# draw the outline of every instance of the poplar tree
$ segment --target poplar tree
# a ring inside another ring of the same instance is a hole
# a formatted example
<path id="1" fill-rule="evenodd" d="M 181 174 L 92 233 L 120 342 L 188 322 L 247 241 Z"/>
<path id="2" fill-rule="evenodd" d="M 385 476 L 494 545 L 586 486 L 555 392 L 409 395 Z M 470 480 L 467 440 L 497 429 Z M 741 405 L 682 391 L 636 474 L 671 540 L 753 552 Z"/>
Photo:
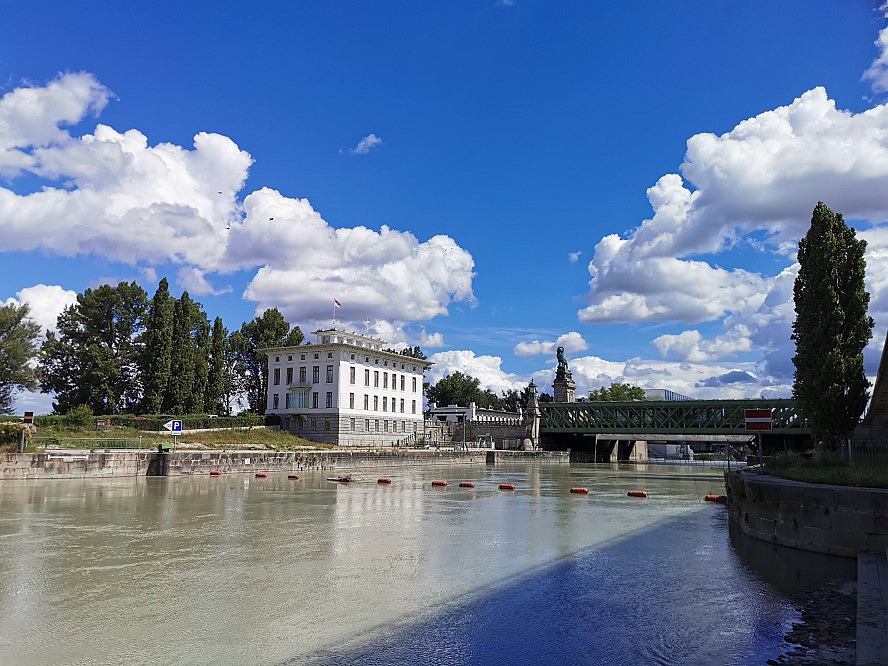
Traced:
<path id="1" fill-rule="evenodd" d="M 163 404 L 163 412 L 174 415 L 187 413 L 193 405 L 193 391 L 195 387 L 195 368 L 200 359 L 194 339 L 194 331 L 201 315 L 200 305 L 192 300 L 185 290 L 175 302 L 172 332 L 172 343 L 173 351 L 169 381 Z"/>
<path id="2" fill-rule="evenodd" d="M 800 240 L 798 254 L 799 272 L 794 285 L 796 318 L 792 326 L 792 338 L 796 344 L 793 394 L 816 439 L 841 442 L 850 437 L 867 403 L 869 383 L 863 369 L 863 351 L 872 336 L 873 319 L 867 315 L 869 295 L 865 288 L 865 241 L 857 239 L 855 230 L 847 226 L 841 214 L 832 212 L 822 201 L 814 209 L 809 232 Z"/>
<path id="3" fill-rule="evenodd" d="M 161 411 L 170 380 L 173 346 L 173 321 L 175 301 L 170 295 L 167 278 L 162 278 L 150 306 L 144 334 L 144 349 L 142 361 L 142 369 L 144 388 L 142 407 L 144 413 L 155 414 Z"/>
<path id="4" fill-rule="evenodd" d="M 214 321 L 210 341 L 208 364 L 207 387 L 204 403 L 204 412 L 214 414 L 227 413 L 224 401 L 226 374 L 226 360 L 225 356 L 228 334 L 220 317 L 216 317 Z"/>

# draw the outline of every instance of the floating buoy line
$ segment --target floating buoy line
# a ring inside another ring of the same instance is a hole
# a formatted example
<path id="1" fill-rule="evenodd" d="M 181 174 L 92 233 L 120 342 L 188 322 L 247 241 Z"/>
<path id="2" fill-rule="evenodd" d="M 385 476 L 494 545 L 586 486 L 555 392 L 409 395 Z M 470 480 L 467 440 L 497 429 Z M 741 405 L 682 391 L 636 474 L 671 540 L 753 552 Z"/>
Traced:
<path id="1" fill-rule="evenodd" d="M 645 490 L 630 490 L 627 494 L 628 496 L 633 497 L 647 498 L 648 494 Z"/>

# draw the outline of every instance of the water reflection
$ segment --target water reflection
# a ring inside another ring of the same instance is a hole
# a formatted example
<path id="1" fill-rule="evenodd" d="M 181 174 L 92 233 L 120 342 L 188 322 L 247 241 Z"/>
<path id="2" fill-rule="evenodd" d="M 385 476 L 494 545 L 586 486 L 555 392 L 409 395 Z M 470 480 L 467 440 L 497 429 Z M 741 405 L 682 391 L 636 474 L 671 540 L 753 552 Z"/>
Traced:
<path id="1" fill-rule="evenodd" d="M 720 490 L 720 477 L 712 471 L 625 466 L 490 466 L 389 470 L 392 485 L 378 485 L 372 472 L 354 484 L 330 483 L 320 471 L 291 482 L 283 472 L 261 480 L 251 476 L 10 482 L 0 485 L 0 563 L 0 662 L 21 664 L 242 663 L 487 663 L 507 657 L 512 663 L 550 663 L 574 659 L 582 663 L 712 663 L 747 663 L 746 658 L 779 654 L 783 629 L 795 615 L 791 605 L 742 563 L 729 547 L 724 507 L 704 505 L 702 496 Z M 626 490 L 641 486 L 652 494 L 648 500 L 627 498 Z M 432 478 L 447 478 L 451 484 L 443 490 L 430 487 Z M 589 496 L 566 493 L 571 486 L 588 486 Z M 503 481 L 516 484 L 514 493 L 497 490 Z M 461 479 L 476 482 L 473 489 L 458 489 Z"/>

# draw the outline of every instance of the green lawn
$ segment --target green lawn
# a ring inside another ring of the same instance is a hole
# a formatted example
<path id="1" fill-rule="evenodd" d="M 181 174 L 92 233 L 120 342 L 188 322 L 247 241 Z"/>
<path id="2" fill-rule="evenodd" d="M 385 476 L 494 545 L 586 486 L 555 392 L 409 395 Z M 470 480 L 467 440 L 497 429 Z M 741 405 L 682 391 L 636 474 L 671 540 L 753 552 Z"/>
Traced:
<path id="1" fill-rule="evenodd" d="M 871 459 L 850 465 L 844 462 L 838 454 L 824 453 L 817 453 L 810 456 L 803 456 L 796 454 L 790 454 L 766 458 L 765 467 L 766 474 L 803 482 L 874 488 L 888 488 L 888 460 L 879 461 Z"/>

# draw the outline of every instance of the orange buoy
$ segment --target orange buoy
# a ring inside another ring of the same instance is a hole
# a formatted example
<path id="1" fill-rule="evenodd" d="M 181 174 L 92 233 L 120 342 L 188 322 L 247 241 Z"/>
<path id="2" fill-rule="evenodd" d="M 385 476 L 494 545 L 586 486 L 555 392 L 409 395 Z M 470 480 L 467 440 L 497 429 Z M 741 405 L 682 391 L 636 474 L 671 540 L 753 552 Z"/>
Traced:
<path id="1" fill-rule="evenodd" d="M 257 472 L 255 475 L 256 478 L 267 478 L 268 474 L 265 472 Z"/>
<path id="2" fill-rule="evenodd" d="M 710 502 L 723 503 L 727 503 L 727 498 L 725 495 L 711 494 L 707 494 L 704 498 L 704 500 Z"/>
<path id="3" fill-rule="evenodd" d="M 209 472 L 210 476 L 221 476 L 222 472 L 219 470 L 213 470 Z"/>
<path id="4" fill-rule="evenodd" d="M 436 486 L 440 487 L 447 486 L 447 482 L 443 480 L 433 480 L 431 484 L 432 486 Z"/>
<path id="5" fill-rule="evenodd" d="M 631 497 L 638 497 L 647 498 L 649 494 L 645 491 L 641 490 L 632 490 L 628 491 L 627 495 Z"/>
<path id="6" fill-rule="evenodd" d="M 499 489 L 502 490 L 515 490 L 515 485 L 510 483 L 502 483 L 500 484 L 499 485 Z"/>
<path id="7" fill-rule="evenodd" d="M 583 494 L 587 494 L 589 493 L 589 489 L 585 487 L 574 487 L 570 488 L 570 493 Z"/>
<path id="8" fill-rule="evenodd" d="M 287 479 L 298 480 L 300 479 L 300 476 L 297 474 L 289 474 Z"/>
<path id="9" fill-rule="evenodd" d="M 382 477 L 378 479 L 378 483 L 381 484 L 388 484 L 392 483 L 392 478 Z"/>
<path id="10" fill-rule="evenodd" d="M 470 481 L 464 481 L 459 483 L 459 487 L 468 488 L 473 488 L 475 487 L 475 483 Z"/>

